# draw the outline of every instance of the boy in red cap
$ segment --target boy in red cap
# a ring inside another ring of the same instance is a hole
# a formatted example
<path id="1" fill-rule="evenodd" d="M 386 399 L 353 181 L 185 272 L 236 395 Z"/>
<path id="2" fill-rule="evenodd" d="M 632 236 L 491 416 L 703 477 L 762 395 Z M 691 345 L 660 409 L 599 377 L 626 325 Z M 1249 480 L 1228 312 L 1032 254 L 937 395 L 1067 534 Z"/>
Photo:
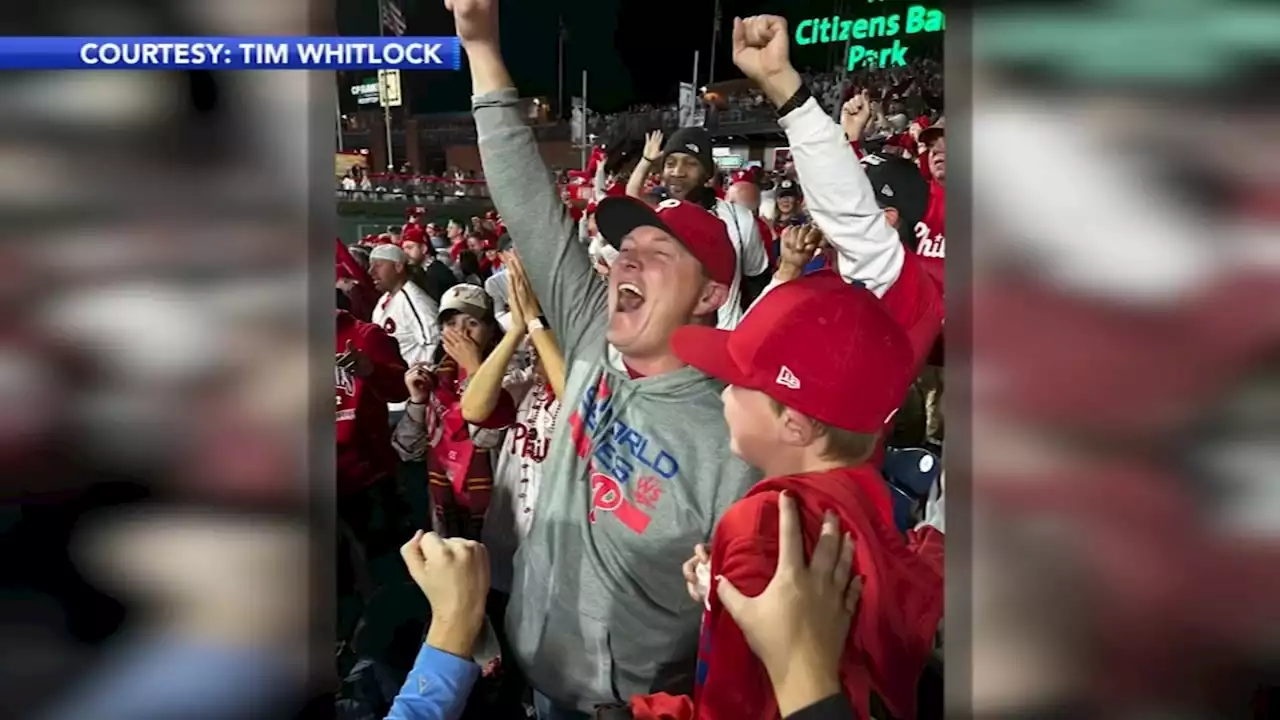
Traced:
<path id="1" fill-rule="evenodd" d="M 632 698 L 634 717 L 772 719 L 779 713 L 764 668 L 719 599 L 725 585 L 749 597 L 761 593 L 769 582 L 777 564 L 777 502 L 781 490 L 796 499 L 807 550 L 811 552 L 820 534 L 843 529 L 863 588 L 859 610 L 846 641 L 840 680 L 860 717 L 867 718 L 873 690 L 895 718 L 914 718 L 917 681 L 930 655 L 943 607 L 943 581 L 935 566 L 918 556 L 895 528 L 886 482 L 870 462 L 880 431 L 902 403 L 915 376 L 914 352 L 904 331 L 869 290 L 847 284 L 834 273 L 819 273 L 773 287 L 732 332 L 692 326 L 678 329 L 672 347 L 683 361 L 729 384 L 722 395 L 732 451 L 767 476 L 724 514 L 712 537 L 708 577 L 715 577 L 716 592 L 708 592 L 695 574 L 698 556 L 685 565 L 691 593 L 705 604 L 694 705 L 688 699 L 657 695 Z M 844 346 L 814 351 L 838 337 Z"/>

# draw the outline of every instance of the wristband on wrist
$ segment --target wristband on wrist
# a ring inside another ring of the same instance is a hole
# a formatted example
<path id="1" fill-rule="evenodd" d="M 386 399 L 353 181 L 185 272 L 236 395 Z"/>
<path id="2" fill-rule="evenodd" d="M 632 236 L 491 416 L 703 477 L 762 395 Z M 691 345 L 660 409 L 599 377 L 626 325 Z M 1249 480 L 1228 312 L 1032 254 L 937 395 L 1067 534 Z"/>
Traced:
<path id="1" fill-rule="evenodd" d="M 531 320 L 527 323 L 527 327 L 530 333 L 531 332 L 542 330 L 547 330 L 549 326 L 544 316 L 540 316 Z"/>
<path id="2" fill-rule="evenodd" d="M 777 108 L 777 113 L 779 117 L 784 117 L 797 109 L 812 97 L 812 93 L 806 85 L 801 84 L 799 88 L 791 98 Z"/>

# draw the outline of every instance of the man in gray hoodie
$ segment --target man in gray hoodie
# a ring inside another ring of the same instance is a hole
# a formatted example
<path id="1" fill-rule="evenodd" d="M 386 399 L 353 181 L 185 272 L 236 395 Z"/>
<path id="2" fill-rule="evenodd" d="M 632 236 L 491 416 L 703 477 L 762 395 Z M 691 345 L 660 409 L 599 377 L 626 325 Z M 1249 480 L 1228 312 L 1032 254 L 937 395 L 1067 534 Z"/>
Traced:
<path id="1" fill-rule="evenodd" d="M 491 195 L 521 256 L 534 289 L 566 355 L 567 379 L 562 416 L 552 442 L 530 533 L 519 551 L 506 625 L 515 660 L 538 692 L 537 705 L 542 718 L 582 717 L 602 705 L 625 703 L 634 693 L 687 692 L 692 688 L 701 608 L 688 597 L 680 567 L 689 547 L 708 540 L 718 518 L 761 477 L 732 454 L 719 398 L 723 385 L 681 362 L 671 351 L 670 338 L 676 328 L 696 322 L 714 326 L 738 260 L 723 223 L 696 205 L 673 199 L 655 211 L 628 197 L 601 201 L 596 220 L 605 236 L 620 247 L 606 284 L 598 277 L 517 105 L 518 96 L 499 52 L 497 0 L 446 0 L 469 61 L 480 152 Z"/>

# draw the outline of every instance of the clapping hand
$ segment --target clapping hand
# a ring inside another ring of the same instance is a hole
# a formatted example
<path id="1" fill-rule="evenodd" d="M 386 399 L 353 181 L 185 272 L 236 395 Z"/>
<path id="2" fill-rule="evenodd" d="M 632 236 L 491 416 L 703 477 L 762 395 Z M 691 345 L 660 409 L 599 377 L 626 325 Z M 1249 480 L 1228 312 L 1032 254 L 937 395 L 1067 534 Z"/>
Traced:
<path id="1" fill-rule="evenodd" d="M 515 312 L 522 316 L 522 323 L 525 325 L 541 317 L 543 313 L 538 300 L 529 282 L 527 274 L 518 253 L 512 252 L 507 266 L 511 302 L 516 309 Z"/>

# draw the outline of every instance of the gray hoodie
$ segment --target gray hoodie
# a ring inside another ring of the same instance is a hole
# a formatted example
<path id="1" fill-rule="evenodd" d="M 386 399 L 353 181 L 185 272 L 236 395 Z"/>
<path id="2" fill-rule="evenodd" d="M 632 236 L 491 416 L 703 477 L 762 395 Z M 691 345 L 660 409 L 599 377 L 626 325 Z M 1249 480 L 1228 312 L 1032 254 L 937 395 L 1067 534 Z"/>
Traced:
<path id="1" fill-rule="evenodd" d="M 691 692 L 702 608 L 688 597 L 679 567 L 696 543 L 707 542 L 719 517 L 761 477 L 731 453 L 720 397 L 722 384 L 691 368 L 633 381 L 625 371 L 617 351 L 606 344 L 606 286 L 599 279 L 536 146 L 535 138 L 516 107 L 517 93 L 510 89 L 473 98 L 480 152 L 491 196 L 526 266 L 530 282 L 563 349 L 567 366 L 566 396 L 549 453 L 529 535 L 518 552 L 506 627 L 517 662 L 535 688 L 560 704 L 591 713 L 596 705 L 626 702 L 634 693 Z"/>

